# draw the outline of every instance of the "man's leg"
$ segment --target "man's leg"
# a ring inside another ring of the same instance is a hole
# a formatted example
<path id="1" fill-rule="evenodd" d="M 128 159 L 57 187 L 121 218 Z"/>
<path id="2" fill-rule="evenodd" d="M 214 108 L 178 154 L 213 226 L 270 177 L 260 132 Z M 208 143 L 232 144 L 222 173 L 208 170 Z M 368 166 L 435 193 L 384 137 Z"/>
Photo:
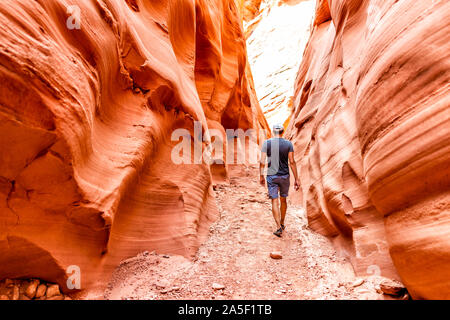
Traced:
<path id="1" fill-rule="evenodd" d="M 277 226 L 277 230 L 281 228 L 280 221 L 281 218 L 279 201 L 278 197 L 279 191 L 279 185 L 273 182 L 274 177 L 272 176 L 267 176 L 268 195 L 272 202 L 272 210 L 273 216 Z"/>
<path id="2" fill-rule="evenodd" d="M 281 197 L 280 199 L 281 205 L 280 204 L 281 217 L 280 222 L 283 226 L 284 224 L 287 208 L 287 198 L 285 197 Z"/>
<path id="3" fill-rule="evenodd" d="M 283 226 L 283 230 L 284 229 L 284 225 L 287 208 L 287 197 L 289 192 L 290 182 L 289 175 L 287 175 L 279 178 L 280 196 L 280 203 L 281 201 L 280 208 L 280 212 L 281 210 L 280 217 L 280 222 Z"/>
<path id="4" fill-rule="evenodd" d="M 275 220 L 277 226 L 277 230 L 281 228 L 281 220 L 280 216 L 281 216 L 280 212 L 279 199 L 277 198 L 273 199 L 272 200 L 272 210 L 273 216 Z"/>

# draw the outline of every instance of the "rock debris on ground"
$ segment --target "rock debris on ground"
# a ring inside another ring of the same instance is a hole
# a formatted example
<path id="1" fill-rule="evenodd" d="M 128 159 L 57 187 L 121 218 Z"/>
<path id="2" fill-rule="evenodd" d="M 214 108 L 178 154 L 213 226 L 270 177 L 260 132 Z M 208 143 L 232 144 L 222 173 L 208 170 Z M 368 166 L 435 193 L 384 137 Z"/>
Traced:
<path id="1" fill-rule="evenodd" d="M 105 293 L 105 299 L 388 299 L 393 298 L 384 294 L 379 285 L 385 278 L 373 276 L 364 279 L 356 277 L 349 261 L 337 254 L 330 240 L 308 229 L 304 209 L 299 206 L 289 205 L 285 222 L 286 228 L 281 239 L 271 234 L 275 229 L 270 206 L 265 187 L 259 185 L 257 167 L 233 168 L 229 184 L 215 185 L 215 191 L 220 217 L 210 228 L 209 239 L 200 247 L 193 261 L 181 256 L 145 252 L 133 258 L 123 261 L 116 270 Z"/>

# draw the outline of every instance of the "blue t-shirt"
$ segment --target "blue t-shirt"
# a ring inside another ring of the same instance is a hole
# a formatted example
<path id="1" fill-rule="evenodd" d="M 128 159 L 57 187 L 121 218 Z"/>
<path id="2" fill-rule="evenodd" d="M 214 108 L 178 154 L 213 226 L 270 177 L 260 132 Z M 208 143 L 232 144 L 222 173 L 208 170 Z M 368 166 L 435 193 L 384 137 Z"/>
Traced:
<path id="1" fill-rule="evenodd" d="M 291 142 L 283 138 L 272 138 L 264 141 L 261 151 L 267 154 L 268 166 L 267 175 L 270 176 L 276 175 L 279 176 L 285 175 L 289 175 L 289 160 L 288 156 L 289 152 L 293 152 L 293 146 Z"/>

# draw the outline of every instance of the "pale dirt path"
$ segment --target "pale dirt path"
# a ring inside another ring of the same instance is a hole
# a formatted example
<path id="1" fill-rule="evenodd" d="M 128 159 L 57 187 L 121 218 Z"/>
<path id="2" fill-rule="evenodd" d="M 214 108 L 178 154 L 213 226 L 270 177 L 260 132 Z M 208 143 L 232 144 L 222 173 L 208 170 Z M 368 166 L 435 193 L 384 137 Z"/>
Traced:
<path id="1" fill-rule="evenodd" d="M 248 168 L 243 167 L 232 170 L 230 184 L 216 186 L 217 202 L 221 216 L 219 220 L 211 226 L 209 239 L 202 245 L 193 261 L 180 257 L 146 252 L 125 261 L 118 267 L 105 294 L 105 299 L 383 299 L 383 295 L 376 292 L 373 283 L 367 279 L 361 284 L 361 279 L 355 278 L 351 265 L 343 258 L 339 257 L 328 239 L 309 230 L 303 208 L 289 205 L 286 220 L 286 230 L 280 239 L 271 234 L 275 228 L 266 191 L 258 182 L 258 171 L 256 167 Z M 269 255 L 271 251 L 281 251 L 283 258 L 279 260 L 270 259 Z M 225 289 L 213 289 L 213 283 L 223 285 Z"/>

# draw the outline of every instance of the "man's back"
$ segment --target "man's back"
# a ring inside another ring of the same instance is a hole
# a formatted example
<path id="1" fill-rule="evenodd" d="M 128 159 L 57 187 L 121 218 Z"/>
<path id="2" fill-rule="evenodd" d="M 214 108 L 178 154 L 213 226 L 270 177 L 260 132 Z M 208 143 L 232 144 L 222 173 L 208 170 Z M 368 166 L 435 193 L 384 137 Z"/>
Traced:
<path id="1" fill-rule="evenodd" d="M 277 138 L 272 138 L 264 141 L 262 148 L 262 152 L 265 152 L 267 154 L 268 162 L 268 167 L 267 176 L 277 175 L 278 176 L 289 175 L 289 152 L 293 152 L 293 146 L 291 142 L 283 138 Z"/>

